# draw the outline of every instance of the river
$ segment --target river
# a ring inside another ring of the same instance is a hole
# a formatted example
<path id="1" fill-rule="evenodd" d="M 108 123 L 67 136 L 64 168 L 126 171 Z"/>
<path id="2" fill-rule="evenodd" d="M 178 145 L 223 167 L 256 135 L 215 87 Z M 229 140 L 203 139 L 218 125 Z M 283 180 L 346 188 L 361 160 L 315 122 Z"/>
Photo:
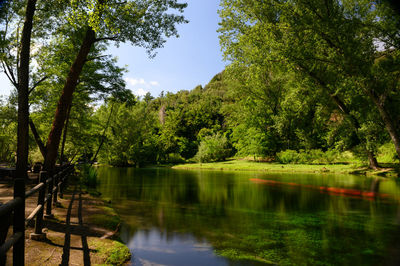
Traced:
<path id="1" fill-rule="evenodd" d="M 100 183 L 98 188 L 104 199 L 110 200 L 123 222 L 121 230 L 121 238 L 132 251 L 132 265 L 261 265 L 268 264 L 291 265 L 400 265 L 400 182 L 396 179 L 375 178 L 362 176 L 319 174 L 280 174 L 257 172 L 198 171 L 194 170 L 115 168 L 107 167 L 99 167 L 98 172 Z"/>

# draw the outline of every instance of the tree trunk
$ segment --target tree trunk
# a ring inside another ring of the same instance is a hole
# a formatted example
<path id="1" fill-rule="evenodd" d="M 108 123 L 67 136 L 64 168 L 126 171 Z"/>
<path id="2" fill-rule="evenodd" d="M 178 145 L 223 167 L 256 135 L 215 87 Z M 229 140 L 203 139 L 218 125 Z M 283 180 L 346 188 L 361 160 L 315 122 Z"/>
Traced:
<path id="1" fill-rule="evenodd" d="M 43 157 L 44 160 L 46 156 L 46 148 L 40 137 L 32 120 L 29 120 L 29 124 L 31 129 L 31 131 L 34 136 L 36 142 L 38 146 Z"/>
<path id="2" fill-rule="evenodd" d="M 354 128 L 358 141 L 363 144 L 364 147 L 368 157 L 369 167 L 371 169 L 376 170 L 380 167 L 378 163 L 375 155 L 374 152 L 370 151 L 366 148 L 365 141 L 360 138 L 358 132 L 361 126 L 356 117 L 353 116 L 350 112 L 346 105 L 339 99 L 337 95 L 331 95 L 331 97 L 342 112 L 347 116 L 348 116 Z"/>
<path id="3" fill-rule="evenodd" d="M 114 106 L 114 102 L 112 102 L 110 113 L 107 120 L 106 125 L 104 129 L 102 134 L 101 141 L 97 150 L 92 160 L 91 161 L 91 165 L 93 164 L 96 159 L 99 152 L 104 142 L 105 138 L 105 134 L 107 129 L 109 125 L 110 120 L 112 115 Z"/>
<path id="4" fill-rule="evenodd" d="M 298 65 L 312 78 L 328 93 L 330 97 L 342 113 L 346 115 L 350 120 L 355 132 L 355 134 L 360 144 L 361 143 L 362 143 L 364 147 L 368 157 L 369 163 L 369 168 L 373 169 L 375 170 L 379 168 L 379 165 L 376 158 L 375 154 L 367 149 L 365 144 L 365 140 L 361 139 L 359 136 L 359 130 L 361 126 L 356 117 L 352 115 L 350 111 L 343 101 L 335 94 L 332 94 L 326 83 L 317 76 L 314 72 L 308 71 L 305 67 L 300 64 Z"/>
<path id="5" fill-rule="evenodd" d="M 68 107 L 67 116 L 63 132 L 63 137 L 61 150 L 60 157 L 60 165 L 62 165 L 64 161 L 64 151 L 66 139 L 68 127 L 70 116 L 70 115 L 72 104 Z"/>
<path id="6" fill-rule="evenodd" d="M 78 54 L 76 57 L 74 62 L 71 67 L 67 77 L 66 82 L 62 91 L 57 107 L 51 130 L 48 137 L 47 146 L 47 152 L 44 164 L 44 170 L 52 170 L 55 164 L 57 157 L 58 149 L 60 142 L 62 131 L 67 114 L 67 111 L 72 102 L 72 96 L 75 90 L 79 76 L 82 70 L 88 55 L 92 46 L 95 42 L 95 32 L 90 28 L 88 28 Z"/>
<path id="7" fill-rule="evenodd" d="M 21 44 L 20 57 L 18 69 L 18 119 L 17 142 L 17 151 L 16 174 L 16 178 L 27 178 L 28 153 L 29 149 L 29 74 L 30 52 L 30 47 L 34 13 L 35 13 L 36 0 L 28 0 L 26 8 L 25 19 L 21 40 Z"/>
<path id="8" fill-rule="evenodd" d="M 368 90 L 368 94 L 378 109 L 380 115 L 391 138 L 393 143 L 394 143 L 395 149 L 398 156 L 400 159 L 400 140 L 399 135 L 397 129 L 398 129 L 398 125 L 396 123 L 391 117 L 384 105 L 380 100 L 378 95 L 375 94 L 373 90 Z"/>
<path id="9" fill-rule="evenodd" d="M 379 165 L 375 156 L 373 152 L 367 151 L 369 164 L 369 168 L 374 170 L 378 170 L 379 169 Z"/>

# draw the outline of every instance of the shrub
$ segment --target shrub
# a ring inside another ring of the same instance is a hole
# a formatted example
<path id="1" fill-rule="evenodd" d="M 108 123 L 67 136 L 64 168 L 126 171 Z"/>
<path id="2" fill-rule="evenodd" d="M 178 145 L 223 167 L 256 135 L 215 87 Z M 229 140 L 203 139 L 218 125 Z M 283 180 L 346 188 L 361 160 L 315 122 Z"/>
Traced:
<path id="1" fill-rule="evenodd" d="M 95 188 L 98 183 L 97 176 L 97 172 L 95 168 L 88 164 L 83 164 L 82 167 L 80 174 L 80 179 L 82 184 L 86 186 L 91 188 Z"/>
<path id="2" fill-rule="evenodd" d="M 230 155 L 231 151 L 228 141 L 226 137 L 219 134 L 208 136 L 204 137 L 199 146 L 198 151 L 194 158 L 197 161 L 201 163 L 203 162 L 220 161 L 224 160 Z"/>
<path id="3" fill-rule="evenodd" d="M 341 153 L 336 150 L 329 150 L 324 152 L 318 149 L 311 150 L 306 150 L 308 151 L 302 150 L 298 151 L 292 150 L 287 150 L 279 152 L 276 157 L 277 161 L 281 163 L 288 164 L 326 164 L 341 163 L 346 162 L 350 159 L 347 153 Z"/>
<path id="4" fill-rule="evenodd" d="M 390 143 L 387 143 L 378 148 L 378 152 L 377 156 L 378 162 L 385 163 L 391 163 L 396 162 L 398 161 L 398 157 L 393 143 L 392 142 L 388 142 Z"/>
<path id="5" fill-rule="evenodd" d="M 285 150 L 287 151 L 282 151 L 278 153 L 277 154 L 277 160 L 281 163 L 285 164 L 294 163 L 298 163 L 299 161 L 299 155 L 297 151 L 291 150 Z"/>

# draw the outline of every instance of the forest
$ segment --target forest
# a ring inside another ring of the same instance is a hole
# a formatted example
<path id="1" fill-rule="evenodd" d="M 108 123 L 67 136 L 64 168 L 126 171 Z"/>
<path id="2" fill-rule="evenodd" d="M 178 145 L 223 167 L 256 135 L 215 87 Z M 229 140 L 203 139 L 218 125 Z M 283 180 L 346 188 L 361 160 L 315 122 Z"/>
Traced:
<path id="1" fill-rule="evenodd" d="M 146 48 L 152 57 L 156 48 L 161 48 L 168 37 L 177 35 L 176 24 L 187 23 L 182 13 L 187 5 L 172 1 L 9 1 L 1 7 L 1 68 L 15 88 L 12 94 L 0 101 L 0 161 L 20 168 L 28 163 L 43 162 L 48 169 L 57 162 L 76 161 L 94 161 L 115 166 L 131 166 L 140 167 L 157 164 L 180 163 L 189 161 L 206 162 L 221 161 L 231 158 L 288 163 L 319 164 L 361 162 L 376 170 L 383 163 L 397 163 L 400 155 L 400 91 L 399 87 L 400 55 L 400 15 L 388 2 L 362 0 L 328 1 L 310 0 L 276 1 L 221 0 L 219 13 L 221 20 L 219 27 L 220 44 L 227 66 L 224 71 L 215 75 L 207 85 L 193 88 L 184 88 L 176 93 L 164 92 L 157 96 L 148 94 L 139 98 L 127 89 L 123 76 L 127 69 L 117 66 L 117 59 L 104 53 L 110 44 L 127 42 Z M 174 8 L 175 13 L 167 13 Z"/>

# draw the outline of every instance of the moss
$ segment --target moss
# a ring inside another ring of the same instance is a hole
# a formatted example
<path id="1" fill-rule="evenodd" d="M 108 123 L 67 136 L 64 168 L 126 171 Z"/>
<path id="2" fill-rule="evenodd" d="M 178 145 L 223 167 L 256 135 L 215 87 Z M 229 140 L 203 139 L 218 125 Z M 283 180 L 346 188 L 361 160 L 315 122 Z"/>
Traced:
<path id="1" fill-rule="evenodd" d="M 116 230 L 118 226 L 120 223 L 120 218 L 111 207 L 106 206 L 100 207 L 103 211 L 103 213 L 99 214 L 94 214 L 89 217 L 87 222 L 94 225 L 110 230 Z"/>
<path id="2" fill-rule="evenodd" d="M 131 256 L 129 249 L 123 244 L 117 241 L 104 239 L 100 240 L 89 240 L 89 246 L 96 252 L 98 256 L 102 258 L 105 263 L 101 265 L 122 265 L 130 260 Z"/>
<path id="3" fill-rule="evenodd" d="M 237 261 L 246 261 L 259 262 L 265 264 L 277 265 L 276 264 L 276 263 L 258 257 L 250 254 L 247 254 L 239 250 L 235 249 L 227 248 L 228 249 L 219 250 L 218 249 L 217 254 L 226 258 Z"/>

